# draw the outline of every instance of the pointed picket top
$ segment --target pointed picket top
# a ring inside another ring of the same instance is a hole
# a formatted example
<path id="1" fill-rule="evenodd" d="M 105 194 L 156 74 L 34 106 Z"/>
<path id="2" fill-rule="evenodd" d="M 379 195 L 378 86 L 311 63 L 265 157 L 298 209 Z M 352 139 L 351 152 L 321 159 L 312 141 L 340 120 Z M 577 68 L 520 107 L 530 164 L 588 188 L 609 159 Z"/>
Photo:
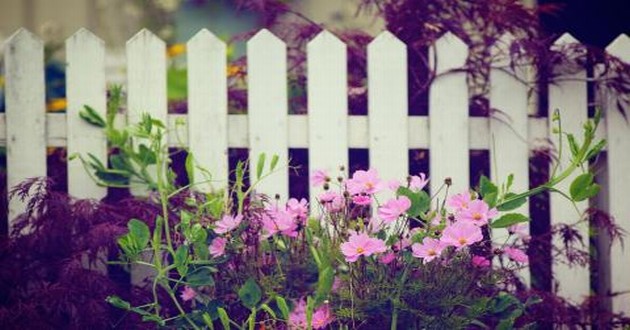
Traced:
<path id="1" fill-rule="evenodd" d="M 578 40 L 568 32 L 563 34 L 555 40 L 553 45 L 556 46 L 563 46 L 573 44 L 578 44 L 581 42 Z"/>
<path id="2" fill-rule="evenodd" d="M 338 48 L 347 46 L 339 38 L 332 33 L 327 30 L 322 30 L 319 34 L 310 41 L 307 46 L 307 50 L 323 48 L 330 47 L 336 47 Z"/>
<path id="3" fill-rule="evenodd" d="M 199 30 L 194 36 L 189 39 L 188 44 L 203 42 L 207 40 L 213 43 L 217 43 L 219 42 L 225 44 L 225 42 L 219 38 L 213 33 L 204 27 L 203 29 Z"/>
<path id="4" fill-rule="evenodd" d="M 104 46 L 105 42 L 89 30 L 83 27 L 78 30 L 65 41 L 67 42 L 71 42 L 69 41 L 78 42 L 84 40 L 91 43 L 96 43 L 100 46 Z"/>
<path id="5" fill-rule="evenodd" d="M 430 65 L 436 72 L 436 74 L 441 74 L 450 71 L 450 70 L 462 68 L 465 64 L 468 56 L 468 46 L 459 38 L 451 32 L 447 32 L 437 40 L 431 50 L 430 61 Z M 433 62 L 437 60 L 437 65 Z"/>
<path id="6" fill-rule="evenodd" d="M 150 43 L 152 47 L 165 47 L 165 42 L 156 35 L 149 30 L 145 28 L 143 28 L 131 38 L 126 43 L 127 47 L 140 47 L 145 44 Z"/>
<path id="7" fill-rule="evenodd" d="M 385 30 L 385 31 L 381 32 L 378 36 L 371 41 L 368 46 L 368 53 L 372 49 L 378 49 L 394 47 L 402 48 L 406 49 L 406 44 L 399 39 L 393 34 L 389 31 Z"/>
<path id="8" fill-rule="evenodd" d="M 254 46 L 260 43 L 268 45 L 273 47 L 274 43 L 278 47 L 280 45 L 285 46 L 285 42 L 267 29 L 262 29 L 253 36 L 252 36 L 246 44 Z"/>
<path id="9" fill-rule="evenodd" d="M 617 57 L 621 59 L 626 62 L 630 62 L 630 37 L 626 34 L 620 34 L 617 38 L 612 41 L 606 48 L 606 50 L 609 54 Z"/>
<path id="10" fill-rule="evenodd" d="M 36 45 L 43 44 L 43 40 L 28 30 L 24 28 L 20 28 L 10 36 L 5 42 L 5 46 L 22 44 L 23 45 Z"/>

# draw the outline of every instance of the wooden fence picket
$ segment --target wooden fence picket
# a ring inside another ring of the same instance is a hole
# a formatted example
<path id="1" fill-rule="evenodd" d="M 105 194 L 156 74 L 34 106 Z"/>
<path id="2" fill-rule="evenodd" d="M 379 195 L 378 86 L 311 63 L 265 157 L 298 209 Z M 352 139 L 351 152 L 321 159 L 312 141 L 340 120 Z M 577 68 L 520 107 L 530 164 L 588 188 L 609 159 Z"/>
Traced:
<path id="1" fill-rule="evenodd" d="M 85 157 L 89 153 L 107 165 L 107 142 L 103 129 L 89 124 L 80 118 L 79 114 L 83 109 L 85 105 L 89 106 L 97 112 L 102 118 L 106 118 L 106 89 L 104 60 L 105 56 L 104 42 L 89 31 L 82 28 L 66 41 L 67 67 L 66 79 L 67 109 L 67 155 L 79 154 Z M 107 189 L 96 184 L 79 160 L 68 161 L 68 194 L 78 198 L 91 198 L 100 199 L 106 195 Z"/>
<path id="2" fill-rule="evenodd" d="M 527 68 L 517 64 L 513 70 L 510 66 L 509 46 L 515 38 L 511 35 L 507 34 L 499 39 L 493 50 L 495 50 L 493 68 L 490 74 L 490 107 L 496 111 L 491 114 L 489 122 L 490 127 L 490 158 L 492 166 L 490 172 L 492 181 L 498 184 L 506 183 L 507 176 L 513 173 L 514 179 L 511 190 L 517 193 L 529 190 L 529 157 L 528 134 L 528 87 L 523 81 L 527 76 Z M 508 233 L 506 229 L 497 229 L 492 231 L 493 241 L 500 245 L 505 243 Z M 522 279 L 529 285 L 530 279 L 529 268 L 525 267 L 520 273 Z M 529 216 L 529 202 L 513 211 Z M 529 226 L 527 226 L 527 235 L 529 232 Z"/>
<path id="3" fill-rule="evenodd" d="M 587 97 L 586 70 L 581 70 L 559 77 L 561 80 L 549 85 L 549 137 L 559 151 L 558 134 L 554 134 L 553 129 L 559 124 L 552 120 L 553 112 L 558 108 L 561 118 L 563 132 L 574 134 L 578 140 L 582 140 L 582 125 L 587 121 Z M 552 268 L 558 287 L 556 287 L 561 296 L 575 302 L 580 302 L 590 293 L 589 267 L 570 267 L 556 258 Z M 552 193 L 550 197 L 550 213 L 552 225 L 565 224 L 573 224 L 578 221 L 588 206 L 588 200 L 576 203 L 578 213 L 570 201 L 558 194 Z M 563 137 L 562 153 L 558 159 L 560 166 L 558 173 L 568 166 L 571 158 L 571 154 L 565 137 Z M 580 43 L 569 34 L 565 33 L 557 40 L 552 47 L 566 47 L 571 44 Z M 575 228 L 584 239 L 584 244 L 588 247 L 588 221 L 583 221 Z M 562 191 L 568 192 L 570 184 L 579 173 L 575 173 L 559 184 L 556 188 Z M 559 247 L 563 245 L 561 237 L 554 237 L 554 244 Z"/>
<path id="4" fill-rule="evenodd" d="M 630 180 L 630 125 L 627 119 L 617 108 L 616 97 L 612 91 L 603 91 L 605 99 L 605 110 L 607 130 L 607 148 L 609 212 L 615 219 L 617 225 L 627 233 L 630 232 L 630 204 L 627 197 L 627 191 Z M 630 272 L 630 248 L 626 240 L 625 246 L 618 242 L 611 246 L 611 292 L 625 292 L 627 293 L 613 297 L 613 312 L 630 312 L 630 286 L 629 276 Z M 617 57 L 630 64 L 630 38 L 626 35 L 619 35 L 606 49 L 609 54 Z M 625 105 L 626 115 L 630 109 Z"/>
<path id="5" fill-rule="evenodd" d="M 316 170 L 325 170 L 333 177 L 339 174 L 339 167 L 343 166 L 347 174 L 349 165 L 348 146 L 348 127 L 347 60 L 346 45 L 328 31 L 323 31 L 307 45 L 307 61 L 308 125 L 309 169 L 311 174 Z M 319 188 L 314 188 L 311 184 L 310 197 L 311 213 L 316 213 L 318 206 L 317 197 L 323 190 Z"/>
<path id="6" fill-rule="evenodd" d="M 389 180 L 399 180 L 403 185 L 409 172 L 408 121 L 407 72 L 407 46 L 388 31 L 384 31 L 367 46 L 368 62 L 368 116 L 369 138 L 369 157 L 370 167 L 378 170 L 382 179 Z M 382 203 L 385 198 L 393 197 L 393 192 L 387 190 L 377 195 Z"/>
<path id="7" fill-rule="evenodd" d="M 288 111 L 287 76 L 287 56 L 285 43 L 267 30 L 263 29 L 247 42 L 247 65 L 249 140 L 250 176 L 254 181 L 256 176 L 257 160 L 262 153 L 266 154 L 268 164 L 273 155 L 278 155 L 278 165 L 274 173 L 266 178 L 257 186 L 256 191 L 267 194 L 273 198 L 277 193 L 283 201 L 288 199 Z"/>
<path id="8" fill-rule="evenodd" d="M 227 67 L 226 44 L 204 28 L 196 34 L 187 44 L 188 54 L 188 146 L 194 157 L 197 165 L 209 171 L 211 177 L 207 179 L 201 170 L 195 168 L 192 180 L 198 184 L 211 178 L 212 182 L 200 184 L 196 188 L 206 192 L 227 187 L 228 173 L 228 161 L 227 88 L 226 71 Z"/>
<path id="9" fill-rule="evenodd" d="M 6 81 L 5 93 L 6 115 L 7 186 L 9 191 L 16 185 L 29 178 L 47 176 L 46 143 L 46 132 L 44 58 L 44 45 L 40 39 L 25 29 L 20 29 L 7 40 L 4 49 L 4 57 Z M 26 204 L 15 198 L 9 201 L 9 230 L 14 219 L 25 210 Z"/>
<path id="10" fill-rule="evenodd" d="M 443 184 L 446 177 L 452 178 L 451 193 L 459 193 L 469 188 L 469 108 L 468 89 L 465 72 L 450 72 L 464 67 L 468 53 L 468 48 L 466 44 L 453 34 L 449 32 L 442 36 L 431 49 L 431 65 L 436 74 L 436 78 L 431 85 L 429 98 L 430 152 L 430 159 L 431 193 L 435 194 Z"/>

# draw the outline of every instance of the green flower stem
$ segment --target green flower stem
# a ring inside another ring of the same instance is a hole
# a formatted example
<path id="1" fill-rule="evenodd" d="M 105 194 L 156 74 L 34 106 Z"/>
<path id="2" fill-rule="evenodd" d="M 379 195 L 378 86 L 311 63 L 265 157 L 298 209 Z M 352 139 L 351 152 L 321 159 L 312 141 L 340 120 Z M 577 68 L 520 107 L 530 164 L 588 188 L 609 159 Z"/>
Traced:
<path id="1" fill-rule="evenodd" d="M 390 329 L 393 330 L 397 330 L 398 310 L 395 304 L 399 303 L 401 294 L 402 294 L 402 290 L 407 278 L 409 272 L 409 268 L 407 263 L 404 270 L 399 283 L 398 286 L 395 298 L 393 299 L 392 300 L 392 316 Z"/>

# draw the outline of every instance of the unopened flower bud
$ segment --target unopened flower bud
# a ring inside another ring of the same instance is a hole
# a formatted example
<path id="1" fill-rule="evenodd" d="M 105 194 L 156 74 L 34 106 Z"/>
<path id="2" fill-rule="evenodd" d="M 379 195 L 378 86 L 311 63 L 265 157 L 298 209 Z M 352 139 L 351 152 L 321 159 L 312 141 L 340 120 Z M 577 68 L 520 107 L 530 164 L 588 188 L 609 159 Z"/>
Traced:
<path id="1" fill-rule="evenodd" d="M 329 190 L 330 188 L 330 186 L 328 182 L 327 182 L 323 184 L 323 189 L 325 190 Z"/>
<path id="2" fill-rule="evenodd" d="M 448 178 L 445 178 L 444 182 L 447 186 L 451 186 L 452 184 L 452 178 L 450 177 L 446 177 Z"/>
<path id="3" fill-rule="evenodd" d="M 339 169 L 341 172 L 345 171 L 345 166 L 341 165 L 339 168 Z"/>
<path id="4" fill-rule="evenodd" d="M 337 180 L 340 184 L 341 183 L 343 182 L 343 177 L 339 176 L 338 175 Z"/>
<path id="5" fill-rule="evenodd" d="M 280 194 L 275 194 L 275 197 L 273 197 L 277 200 L 280 200 Z"/>

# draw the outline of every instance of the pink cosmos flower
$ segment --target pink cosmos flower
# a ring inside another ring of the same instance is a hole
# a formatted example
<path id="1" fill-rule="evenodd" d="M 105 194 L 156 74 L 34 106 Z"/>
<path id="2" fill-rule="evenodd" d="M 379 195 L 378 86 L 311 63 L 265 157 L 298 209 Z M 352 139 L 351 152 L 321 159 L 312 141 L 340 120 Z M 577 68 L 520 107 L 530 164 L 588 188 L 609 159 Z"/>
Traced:
<path id="1" fill-rule="evenodd" d="M 471 195 L 469 191 L 451 196 L 447 201 L 447 205 L 452 208 L 453 208 L 455 212 L 457 212 L 464 209 L 467 209 L 469 204 L 471 201 Z"/>
<path id="2" fill-rule="evenodd" d="M 389 200 L 383 205 L 378 209 L 378 214 L 386 223 L 390 223 L 397 219 L 407 211 L 411 206 L 411 201 L 405 196 L 399 196 L 398 198 Z"/>
<path id="3" fill-rule="evenodd" d="M 215 223 L 215 227 L 214 229 L 215 233 L 220 234 L 224 234 L 229 232 L 236 228 L 241 222 L 243 218 L 243 216 L 239 214 L 240 215 L 235 216 L 227 215 L 227 214 L 223 216 L 221 220 Z"/>
<path id="4" fill-rule="evenodd" d="M 425 237 L 422 242 L 422 244 L 416 243 L 412 245 L 412 255 L 417 258 L 423 258 L 423 263 L 427 263 L 439 257 L 446 245 L 442 242 L 436 239 L 429 237 Z"/>
<path id="5" fill-rule="evenodd" d="M 210 255 L 216 258 L 221 256 L 224 255 L 227 241 L 228 240 L 222 237 L 217 237 L 215 238 L 214 238 L 210 246 L 209 247 L 209 251 Z"/>
<path id="6" fill-rule="evenodd" d="M 487 259 L 487 258 L 480 256 L 476 255 L 472 257 L 472 263 L 475 267 L 482 268 L 489 267 L 490 265 L 490 260 Z"/>
<path id="7" fill-rule="evenodd" d="M 303 198 L 299 201 L 295 198 L 290 198 L 286 204 L 286 209 L 289 214 L 296 220 L 300 223 L 304 224 L 306 222 L 308 211 L 308 202 Z"/>
<path id="8" fill-rule="evenodd" d="M 468 222 L 459 221 L 449 226 L 444 230 L 440 241 L 448 246 L 455 246 L 458 250 L 466 246 L 471 245 L 482 240 L 483 239 L 483 235 L 480 227 Z"/>
<path id="9" fill-rule="evenodd" d="M 293 237 L 297 237 L 297 225 L 290 214 L 286 211 L 274 209 L 267 209 L 264 213 L 261 219 L 261 223 L 264 230 L 266 234 L 265 237 L 271 236 L 279 232 L 286 236 Z"/>
<path id="10" fill-rule="evenodd" d="M 388 264 L 395 260 L 396 256 L 394 252 L 387 252 L 389 253 L 382 254 L 378 259 L 379 263 L 387 265 Z"/>
<path id="11" fill-rule="evenodd" d="M 360 256 L 371 256 L 372 254 L 385 252 L 387 249 L 385 242 L 379 239 L 370 237 L 364 233 L 360 234 L 354 232 L 349 238 L 348 242 L 341 244 L 341 250 L 344 255 L 347 262 L 356 262 Z"/>
<path id="12" fill-rule="evenodd" d="M 342 210 L 344 206 L 345 202 L 344 201 L 344 197 L 340 194 L 336 192 L 332 191 L 327 191 L 321 194 L 320 194 L 318 198 L 320 203 L 324 206 L 325 210 L 329 212 L 337 212 Z"/>
<path id="13" fill-rule="evenodd" d="M 494 208 L 490 209 L 487 203 L 482 200 L 477 199 L 472 201 L 468 204 L 468 208 L 462 210 L 456 215 L 457 221 L 466 221 L 471 223 L 477 226 L 482 226 L 487 224 L 488 220 L 496 216 L 499 212 Z"/>
<path id="14" fill-rule="evenodd" d="M 180 298 L 184 301 L 189 301 L 195 298 L 197 294 L 195 290 L 188 286 L 185 286 L 180 294 Z"/>
<path id="15" fill-rule="evenodd" d="M 376 193 L 380 191 L 384 188 L 384 184 L 379 177 L 376 169 L 370 169 L 367 171 L 359 170 L 354 173 L 351 179 L 347 180 L 347 188 L 350 194 L 354 195 L 363 193 L 368 194 L 372 194 Z"/>
<path id="16" fill-rule="evenodd" d="M 388 188 L 393 191 L 396 192 L 401 185 L 400 181 L 396 180 L 392 180 L 388 182 Z"/>
<path id="17" fill-rule="evenodd" d="M 528 261 L 528 256 L 523 250 L 516 248 L 507 247 L 503 248 L 503 251 L 510 259 L 519 263 L 527 263 Z"/>
<path id="18" fill-rule="evenodd" d="M 311 176 L 311 184 L 313 187 L 317 187 L 321 186 L 329 180 L 329 176 L 326 171 L 322 170 L 315 170 Z"/>
<path id="19" fill-rule="evenodd" d="M 428 183 L 429 179 L 427 178 L 425 173 L 419 173 L 419 176 L 411 176 L 411 178 L 409 184 L 410 189 L 417 192 L 422 190 Z"/>
<path id="20" fill-rule="evenodd" d="M 365 206 L 366 205 L 370 205 L 371 203 L 371 198 L 369 195 L 361 194 L 360 195 L 356 195 L 352 197 L 352 200 L 354 204 Z"/>
<path id="21" fill-rule="evenodd" d="M 293 311 L 290 313 L 288 323 L 289 329 L 294 330 L 303 330 L 308 328 L 307 322 L 306 311 L 306 304 L 304 300 L 300 300 L 296 305 Z M 335 319 L 331 312 L 327 304 L 325 304 L 313 311 L 311 322 L 312 329 L 323 329 Z"/>

